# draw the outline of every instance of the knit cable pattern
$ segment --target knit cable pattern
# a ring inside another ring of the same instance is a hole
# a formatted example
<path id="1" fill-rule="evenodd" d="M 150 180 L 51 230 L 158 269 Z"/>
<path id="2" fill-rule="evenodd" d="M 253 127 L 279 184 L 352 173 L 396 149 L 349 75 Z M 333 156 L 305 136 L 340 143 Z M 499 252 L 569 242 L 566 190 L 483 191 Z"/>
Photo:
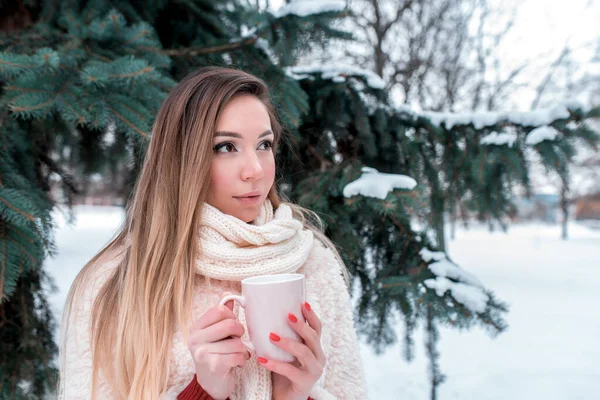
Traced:
<path id="1" fill-rule="evenodd" d="M 201 225 L 199 230 L 202 256 L 197 261 L 197 269 L 199 273 L 210 278 L 239 281 L 249 277 L 268 274 L 291 273 L 297 271 L 305 262 L 313 246 L 314 235 L 310 230 L 304 229 L 302 223 L 294 218 L 290 207 L 282 203 L 274 213 L 271 201 L 266 200 L 257 219 L 253 223 L 249 224 L 230 215 L 225 214 L 209 204 L 204 205 Z"/>

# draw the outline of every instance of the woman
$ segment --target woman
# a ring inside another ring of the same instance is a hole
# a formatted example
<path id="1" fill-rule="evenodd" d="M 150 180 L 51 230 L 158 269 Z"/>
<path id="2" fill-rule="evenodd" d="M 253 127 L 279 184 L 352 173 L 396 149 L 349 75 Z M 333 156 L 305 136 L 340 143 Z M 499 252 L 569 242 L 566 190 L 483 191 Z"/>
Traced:
<path id="1" fill-rule="evenodd" d="M 148 152 L 123 224 L 116 237 L 85 266 L 75 280 L 68 295 L 63 319 L 61 353 L 61 398 L 72 399 L 277 399 L 366 399 L 363 372 L 342 261 L 330 241 L 307 221 L 308 211 L 280 200 L 275 185 L 275 153 L 282 131 L 268 97 L 268 89 L 260 79 L 235 69 L 205 68 L 186 76 L 168 95 L 157 115 Z M 307 303 L 302 308 L 307 325 L 290 315 L 289 325 L 303 338 L 302 342 L 271 335 L 271 342 L 297 357 L 298 363 L 286 363 L 257 358 L 244 347 L 240 338 L 246 338 L 244 313 L 230 302 L 218 307 L 219 300 L 228 293 L 240 294 L 242 279 L 256 275 L 297 272 L 305 275 Z"/>

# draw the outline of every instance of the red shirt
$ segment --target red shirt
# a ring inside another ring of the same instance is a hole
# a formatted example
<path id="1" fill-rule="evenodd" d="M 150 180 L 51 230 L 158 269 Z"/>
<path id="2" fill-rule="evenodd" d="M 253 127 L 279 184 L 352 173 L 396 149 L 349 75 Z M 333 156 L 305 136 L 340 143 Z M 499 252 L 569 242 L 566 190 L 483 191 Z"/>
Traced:
<path id="1" fill-rule="evenodd" d="M 178 400 L 214 400 L 211 396 L 206 393 L 197 380 L 197 375 L 195 375 L 190 383 L 177 397 Z M 314 400 L 309 397 L 308 400 Z M 226 400 L 230 400 L 229 398 Z"/>

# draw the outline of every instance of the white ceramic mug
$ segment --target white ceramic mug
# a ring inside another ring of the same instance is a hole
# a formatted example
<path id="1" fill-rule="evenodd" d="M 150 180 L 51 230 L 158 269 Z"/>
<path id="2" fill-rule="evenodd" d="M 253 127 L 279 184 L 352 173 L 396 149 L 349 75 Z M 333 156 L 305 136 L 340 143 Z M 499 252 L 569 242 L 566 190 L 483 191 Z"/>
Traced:
<path id="1" fill-rule="evenodd" d="M 230 300 L 238 301 L 245 311 L 246 321 L 250 342 L 243 339 L 243 343 L 259 357 L 287 362 L 293 362 L 296 358 L 289 353 L 277 347 L 270 340 L 269 335 L 271 331 L 279 336 L 301 341 L 301 339 L 288 325 L 288 314 L 293 313 L 297 318 L 299 323 L 305 323 L 301 308 L 305 298 L 305 285 L 304 274 L 276 274 L 253 277 L 242 280 L 242 296 L 234 295 L 225 296 L 219 303 L 223 305 Z"/>

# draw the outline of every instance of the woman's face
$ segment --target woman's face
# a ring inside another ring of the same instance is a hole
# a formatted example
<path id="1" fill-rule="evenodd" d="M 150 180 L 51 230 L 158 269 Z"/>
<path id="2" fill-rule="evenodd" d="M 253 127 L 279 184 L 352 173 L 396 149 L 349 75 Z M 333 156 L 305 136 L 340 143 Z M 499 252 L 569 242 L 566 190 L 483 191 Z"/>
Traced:
<path id="1" fill-rule="evenodd" d="M 267 196 L 274 182 L 275 172 L 275 162 L 272 147 L 274 137 L 271 127 L 269 115 L 265 106 L 257 97 L 250 95 L 238 95 L 231 99 L 225 106 L 217 122 L 217 126 L 213 141 L 213 157 L 211 165 L 210 184 L 207 203 L 217 208 L 222 212 L 233 216 L 246 222 L 251 222 L 259 215 L 261 207 Z"/>

